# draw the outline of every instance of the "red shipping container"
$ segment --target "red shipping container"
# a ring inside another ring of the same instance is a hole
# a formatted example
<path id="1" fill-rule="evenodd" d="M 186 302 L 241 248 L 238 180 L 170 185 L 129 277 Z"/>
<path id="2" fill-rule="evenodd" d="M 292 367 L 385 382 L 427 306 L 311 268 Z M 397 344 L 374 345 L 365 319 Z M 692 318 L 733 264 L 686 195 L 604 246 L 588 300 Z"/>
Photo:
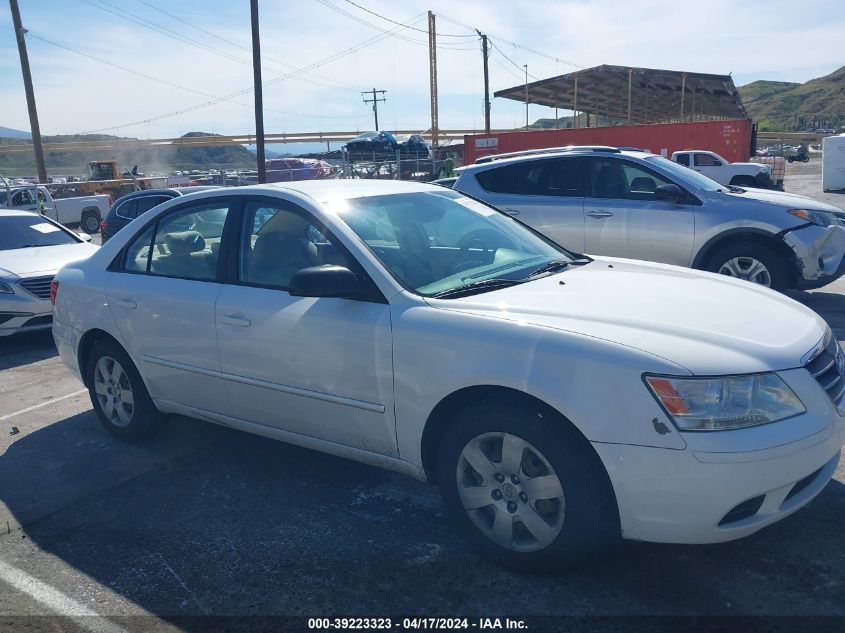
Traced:
<path id="1" fill-rule="evenodd" d="M 486 135 L 465 135 L 464 140 L 464 164 L 470 164 L 480 157 L 487 155 L 571 145 L 602 145 L 618 147 L 636 147 L 670 157 L 673 152 L 689 149 L 714 151 L 731 162 L 747 161 L 750 155 L 752 131 L 752 122 L 748 119 L 710 121 L 567 129 L 556 129 L 508 132 Z"/>

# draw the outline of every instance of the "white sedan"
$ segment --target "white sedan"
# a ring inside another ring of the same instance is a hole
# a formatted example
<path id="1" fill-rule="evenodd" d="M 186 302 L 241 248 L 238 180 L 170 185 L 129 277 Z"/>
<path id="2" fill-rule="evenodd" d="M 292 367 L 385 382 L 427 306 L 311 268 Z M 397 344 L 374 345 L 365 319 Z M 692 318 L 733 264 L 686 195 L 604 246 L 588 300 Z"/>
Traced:
<path id="1" fill-rule="evenodd" d="M 52 320 L 52 306 L 50 300 L 50 287 L 54 274 L 67 263 L 86 258 L 98 248 L 88 243 L 89 235 L 77 235 L 54 221 L 30 211 L 0 209 L 0 337 L 30 331 L 50 329 Z"/>
<path id="2" fill-rule="evenodd" d="M 575 255 L 490 207 L 445 188 L 419 184 L 370 181 L 317 181 L 204 192 L 174 199 L 140 216 L 86 261 L 66 267 L 56 276 L 54 336 L 63 361 L 87 384 L 97 416 L 118 438 L 139 439 L 159 429 L 166 414 L 181 414 L 399 471 L 439 485 L 448 511 L 474 544 L 499 561 L 531 568 L 571 563 L 618 537 L 669 543 L 712 543 L 746 536 L 798 510 L 821 492 L 836 470 L 845 436 L 845 359 L 829 328 L 815 313 L 778 293 L 736 279 L 666 265 Z"/>

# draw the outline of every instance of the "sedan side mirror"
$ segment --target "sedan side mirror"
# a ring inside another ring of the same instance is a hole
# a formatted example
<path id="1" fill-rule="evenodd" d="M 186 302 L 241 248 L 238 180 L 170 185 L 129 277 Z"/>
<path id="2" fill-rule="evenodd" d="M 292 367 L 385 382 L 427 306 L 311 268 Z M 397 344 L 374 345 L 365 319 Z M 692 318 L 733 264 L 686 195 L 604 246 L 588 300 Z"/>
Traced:
<path id="1" fill-rule="evenodd" d="M 655 189 L 654 194 L 655 199 L 660 200 L 664 200 L 678 203 L 684 200 L 685 196 L 683 190 L 678 185 L 670 183 L 657 186 Z"/>
<path id="2" fill-rule="evenodd" d="M 79 232 L 75 234 L 80 238 L 78 239 L 80 239 L 85 242 L 91 242 L 92 238 L 90 234 L 84 233 L 79 233 Z"/>
<path id="3" fill-rule="evenodd" d="M 357 298 L 365 294 L 363 285 L 358 278 L 352 271 L 345 267 L 334 265 L 325 265 L 301 269 L 294 274 L 289 285 L 289 292 L 291 296 L 310 297 L 339 298 Z"/>

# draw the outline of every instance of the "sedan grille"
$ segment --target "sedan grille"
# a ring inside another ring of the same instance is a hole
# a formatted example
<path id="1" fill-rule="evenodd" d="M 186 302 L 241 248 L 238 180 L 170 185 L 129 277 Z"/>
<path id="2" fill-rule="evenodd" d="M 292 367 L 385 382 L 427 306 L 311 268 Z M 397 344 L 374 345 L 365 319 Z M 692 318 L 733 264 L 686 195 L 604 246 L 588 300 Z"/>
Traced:
<path id="1" fill-rule="evenodd" d="M 828 394 L 838 409 L 843 407 L 843 396 L 845 396 L 845 355 L 835 337 L 831 335 L 828 343 L 807 362 L 805 366 Z"/>
<path id="2" fill-rule="evenodd" d="M 45 276 L 43 277 L 39 277 L 26 279 L 20 282 L 20 285 L 30 293 L 39 298 L 44 299 L 50 299 L 50 288 L 53 277 L 51 276 Z"/>

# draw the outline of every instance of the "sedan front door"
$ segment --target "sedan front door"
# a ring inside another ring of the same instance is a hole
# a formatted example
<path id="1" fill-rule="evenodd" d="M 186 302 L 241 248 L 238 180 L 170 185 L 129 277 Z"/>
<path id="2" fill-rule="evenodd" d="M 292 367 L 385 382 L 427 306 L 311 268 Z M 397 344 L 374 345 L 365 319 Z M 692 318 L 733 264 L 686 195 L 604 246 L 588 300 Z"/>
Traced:
<path id="1" fill-rule="evenodd" d="M 265 426 L 389 456 L 397 456 L 393 400 L 392 332 L 389 306 L 385 301 L 295 297 L 287 291 L 291 278 L 300 269 L 327 264 L 341 265 L 365 276 L 350 254 L 301 207 L 277 199 L 255 200 L 244 205 L 237 261 L 218 297 L 215 316 L 222 366 L 234 418 Z"/>
<path id="2" fill-rule="evenodd" d="M 638 163 L 613 156 L 589 158 L 589 193 L 585 201 L 585 250 L 588 254 L 631 258 L 687 266 L 691 264 L 695 225 L 694 206 L 690 203 L 657 199 L 655 191 L 658 186 L 673 183 L 663 176 Z"/>

